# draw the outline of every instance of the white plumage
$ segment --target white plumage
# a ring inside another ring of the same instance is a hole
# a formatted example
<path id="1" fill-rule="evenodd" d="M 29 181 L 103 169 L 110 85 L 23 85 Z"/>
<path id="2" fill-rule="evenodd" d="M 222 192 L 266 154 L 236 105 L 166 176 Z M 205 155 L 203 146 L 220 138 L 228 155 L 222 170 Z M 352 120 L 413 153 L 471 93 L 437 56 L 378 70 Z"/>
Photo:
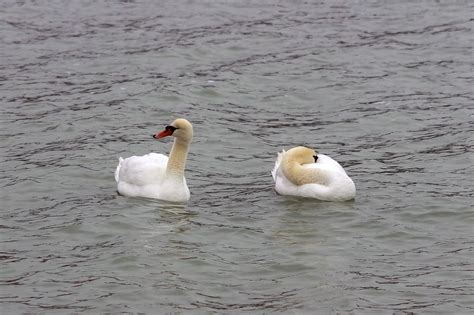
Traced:
<path id="1" fill-rule="evenodd" d="M 347 201 L 355 198 L 356 189 L 353 181 L 346 173 L 342 166 L 338 162 L 323 154 L 317 154 L 317 161 L 310 163 L 302 163 L 298 162 L 299 157 L 291 156 L 301 154 L 296 151 L 304 147 L 298 147 L 287 151 L 284 150 L 278 154 L 272 174 L 275 184 L 275 189 L 278 194 L 305 197 L 328 201 Z M 301 179 L 302 184 L 295 183 Z M 314 154 L 316 156 L 315 151 L 311 150 Z M 292 168 L 291 163 L 295 164 Z"/>
<path id="2" fill-rule="evenodd" d="M 117 183 L 117 191 L 122 195 L 132 197 L 141 197 L 152 198 L 176 202 L 184 202 L 190 199 L 190 193 L 184 175 L 184 169 L 187 156 L 188 148 L 192 138 L 192 126 L 186 119 L 177 119 L 163 131 L 154 135 L 154 138 L 159 139 L 168 136 L 174 136 L 175 140 L 169 158 L 165 155 L 156 153 L 151 153 L 141 156 L 134 156 L 124 159 L 120 157 L 118 165 L 115 171 L 115 179 Z"/>

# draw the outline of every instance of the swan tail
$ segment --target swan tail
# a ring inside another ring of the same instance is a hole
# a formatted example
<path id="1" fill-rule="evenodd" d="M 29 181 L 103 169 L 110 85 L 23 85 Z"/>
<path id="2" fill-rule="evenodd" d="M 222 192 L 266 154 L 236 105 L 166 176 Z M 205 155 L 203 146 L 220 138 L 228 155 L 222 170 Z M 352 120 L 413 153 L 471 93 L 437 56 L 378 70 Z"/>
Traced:
<path id="1" fill-rule="evenodd" d="M 285 152 L 287 151 L 283 150 L 281 151 L 283 152 L 279 152 L 277 156 L 277 158 L 275 162 L 275 165 L 272 171 L 271 172 L 272 176 L 274 180 L 275 181 L 276 181 L 277 173 L 279 167 L 281 163 L 281 161 Z"/>
<path id="2" fill-rule="evenodd" d="M 125 160 L 121 157 L 119 157 L 119 162 L 116 169 L 114 174 L 116 182 L 118 183 L 119 181 L 119 175 L 122 164 L 122 162 Z"/>

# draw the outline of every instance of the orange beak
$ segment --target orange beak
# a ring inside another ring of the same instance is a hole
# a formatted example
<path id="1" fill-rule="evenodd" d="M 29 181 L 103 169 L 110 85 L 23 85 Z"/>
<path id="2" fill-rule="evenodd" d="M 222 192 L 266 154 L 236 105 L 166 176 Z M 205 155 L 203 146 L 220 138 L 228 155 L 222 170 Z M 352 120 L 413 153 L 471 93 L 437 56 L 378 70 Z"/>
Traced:
<path id="1" fill-rule="evenodd" d="M 153 138 L 158 139 L 165 138 L 163 137 L 171 136 L 173 132 L 171 129 L 166 129 L 153 135 Z"/>
<path id="2" fill-rule="evenodd" d="M 172 133 L 171 132 L 167 130 L 163 130 L 163 131 L 155 133 L 152 138 L 159 139 L 166 137 L 171 136 Z"/>

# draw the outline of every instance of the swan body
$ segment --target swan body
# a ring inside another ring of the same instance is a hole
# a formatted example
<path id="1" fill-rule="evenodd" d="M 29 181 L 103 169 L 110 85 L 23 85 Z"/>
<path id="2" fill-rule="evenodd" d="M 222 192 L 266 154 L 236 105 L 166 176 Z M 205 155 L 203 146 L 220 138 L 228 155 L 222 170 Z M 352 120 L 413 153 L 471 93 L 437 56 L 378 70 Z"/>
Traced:
<path id="1" fill-rule="evenodd" d="M 184 119 L 177 119 L 161 132 L 152 136 L 156 139 L 160 139 L 169 136 L 174 136 L 175 138 L 169 158 L 165 155 L 156 153 L 151 153 L 141 156 L 134 156 L 124 159 L 120 156 L 118 165 L 115 171 L 115 179 L 117 183 L 117 191 L 122 195 L 130 197 L 138 197 L 153 198 L 167 201 L 178 202 L 187 202 L 191 195 L 184 176 L 184 170 L 190 143 L 192 141 L 193 131 L 191 123 Z"/>
<path id="2" fill-rule="evenodd" d="M 296 147 L 287 151 L 283 150 L 278 156 L 272 174 L 275 184 L 275 189 L 278 194 L 304 197 L 327 201 L 347 201 L 355 198 L 356 189 L 354 183 L 339 163 L 328 156 L 323 154 L 319 154 L 315 151 L 309 148 L 303 147 Z"/>

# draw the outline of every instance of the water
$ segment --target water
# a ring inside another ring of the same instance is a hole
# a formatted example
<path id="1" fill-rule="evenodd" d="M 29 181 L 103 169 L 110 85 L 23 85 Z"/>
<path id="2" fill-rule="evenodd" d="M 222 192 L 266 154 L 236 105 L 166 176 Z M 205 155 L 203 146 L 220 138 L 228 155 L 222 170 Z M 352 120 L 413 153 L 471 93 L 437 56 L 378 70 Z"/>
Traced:
<path id="1" fill-rule="evenodd" d="M 73 2 L 3 1 L 0 5 L 1 47 L 1 235 L 0 306 L 3 314 L 92 314 L 103 313 L 220 314 L 469 314 L 474 312 L 472 177 L 472 16 L 473 4 L 468 1 L 330 1 L 326 2 L 176 1 L 89 1 Z M 185 174 L 192 194 L 189 204 L 181 206 L 150 200 L 117 196 L 113 174 L 119 156 L 170 151 L 171 141 L 155 141 L 150 136 L 177 117 L 185 117 L 194 123 L 195 136 Z M 336 203 L 286 198 L 275 194 L 270 173 L 278 150 L 305 143 L 341 162 L 359 189 L 355 202 Z"/>

